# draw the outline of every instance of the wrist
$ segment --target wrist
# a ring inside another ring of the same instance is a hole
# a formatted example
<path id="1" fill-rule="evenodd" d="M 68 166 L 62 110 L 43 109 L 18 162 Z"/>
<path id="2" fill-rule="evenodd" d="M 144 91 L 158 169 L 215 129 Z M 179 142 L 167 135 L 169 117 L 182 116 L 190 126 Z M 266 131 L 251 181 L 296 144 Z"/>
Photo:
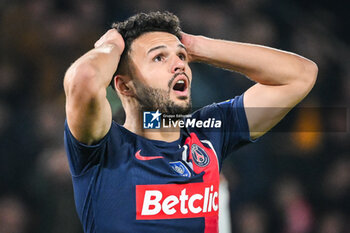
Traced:
<path id="1" fill-rule="evenodd" d="M 209 46 L 208 41 L 212 39 L 202 36 L 193 36 L 191 39 L 190 49 L 188 51 L 191 63 L 192 62 L 202 62 L 206 61 L 208 47 Z"/>

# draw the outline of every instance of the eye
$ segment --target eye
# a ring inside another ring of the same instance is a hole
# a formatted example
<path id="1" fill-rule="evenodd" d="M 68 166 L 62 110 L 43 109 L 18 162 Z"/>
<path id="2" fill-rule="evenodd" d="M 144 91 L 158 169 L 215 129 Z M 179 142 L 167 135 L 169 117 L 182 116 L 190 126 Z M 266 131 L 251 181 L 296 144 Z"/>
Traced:
<path id="1" fill-rule="evenodd" d="M 156 55 L 153 59 L 153 61 L 157 62 L 161 62 L 164 58 L 164 55 L 160 54 L 158 55 Z"/>
<path id="2" fill-rule="evenodd" d="M 183 53 L 181 53 L 178 55 L 181 60 L 185 61 L 186 59 L 186 55 Z"/>

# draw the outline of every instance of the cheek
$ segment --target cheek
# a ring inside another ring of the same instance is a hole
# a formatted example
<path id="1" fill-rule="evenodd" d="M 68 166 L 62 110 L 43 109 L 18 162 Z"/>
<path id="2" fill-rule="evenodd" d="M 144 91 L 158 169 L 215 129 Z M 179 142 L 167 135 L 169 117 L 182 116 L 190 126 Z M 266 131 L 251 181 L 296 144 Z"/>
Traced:
<path id="1" fill-rule="evenodd" d="M 188 77 L 190 80 L 191 83 L 192 81 L 192 71 L 190 67 L 188 66 L 187 72 L 186 72 L 188 76 Z"/>
<path id="2" fill-rule="evenodd" d="M 152 87 L 153 88 L 169 89 L 168 88 L 168 81 L 170 80 L 171 76 L 160 69 L 150 69 L 143 74 L 144 80 L 144 81 L 147 85 Z"/>
<path id="3" fill-rule="evenodd" d="M 155 72 L 157 71 L 146 66 L 136 66 L 134 70 L 134 78 L 138 80 L 137 81 L 147 86 L 153 87 L 157 82 L 160 82 L 157 79 L 157 75 L 159 75 L 159 72 Z"/>

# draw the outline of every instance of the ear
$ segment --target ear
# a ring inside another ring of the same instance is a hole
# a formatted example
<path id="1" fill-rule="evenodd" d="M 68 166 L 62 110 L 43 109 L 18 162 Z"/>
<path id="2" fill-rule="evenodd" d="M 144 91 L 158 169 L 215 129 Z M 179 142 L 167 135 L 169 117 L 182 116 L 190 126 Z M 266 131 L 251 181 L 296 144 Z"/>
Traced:
<path id="1" fill-rule="evenodd" d="M 129 77 L 125 75 L 118 75 L 114 77 L 114 83 L 113 83 L 115 88 L 121 95 L 128 96 L 134 96 L 134 89 L 132 85 L 132 83 Z"/>

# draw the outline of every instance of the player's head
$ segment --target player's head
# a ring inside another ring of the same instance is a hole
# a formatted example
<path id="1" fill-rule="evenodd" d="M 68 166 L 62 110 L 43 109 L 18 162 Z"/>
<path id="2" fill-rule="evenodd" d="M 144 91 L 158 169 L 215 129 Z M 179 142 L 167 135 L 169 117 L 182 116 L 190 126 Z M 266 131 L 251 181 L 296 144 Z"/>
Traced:
<path id="1" fill-rule="evenodd" d="M 123 22 L 113 24 L 113 28 L 117 29 L 122 36 L 125 42 L 125 48 L 121 57 L 115 77 L 112 81 L 112 85 L 117 91 L 121 98 L 135 98 L 138 102 L 142 110 L 155 110 L 159 109 L 162 113 L 177 114 L 187 114 L 190 110 L 191 106 L 190 91 L 190 86 L 192 79 L 191 69 L 188 65 L 187 50 L 181 42 L 181 30 L 179 20 L 176 16 L 168 12 L 152 12 L 150 13 L 140 13 L 131 17 Z"/>

